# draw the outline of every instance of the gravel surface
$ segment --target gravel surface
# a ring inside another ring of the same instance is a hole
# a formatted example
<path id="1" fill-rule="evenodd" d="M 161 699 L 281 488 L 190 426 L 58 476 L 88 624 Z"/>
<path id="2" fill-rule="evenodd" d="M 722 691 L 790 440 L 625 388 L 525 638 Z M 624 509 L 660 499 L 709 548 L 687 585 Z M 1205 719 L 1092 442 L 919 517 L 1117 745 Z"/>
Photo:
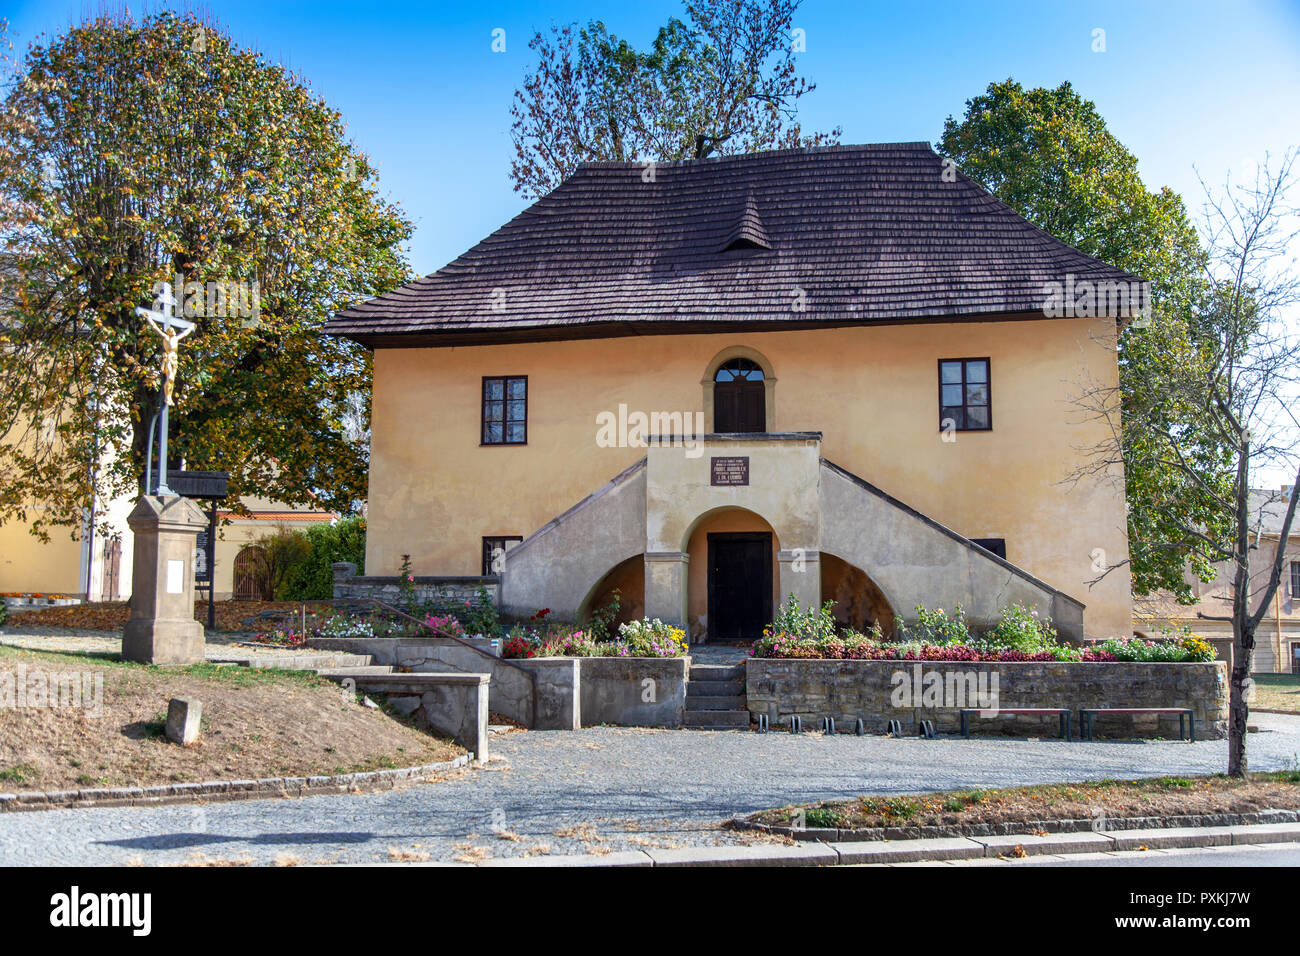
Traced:
<path id="1" fill-rule="evenodd" d="M 604 727 L 574 732 L 519 732 L 493 738 L 493 758 L 486 768 L 458 773 L 440 781 L 376 794 L 149 808 L 63 810 L 0 815 L 0 865 L 26 865 L 212 862 L 366 862 L 561 853 L 750 842 L 756 837 L 717 828 L 727 816 L 791 802 L 848 797 L 863 793 L 895 793 L 1177 773 L 1211 773 L 1226 766 L 1227 741 L 1143 741 L 1064 744 L 1054 740 L 869 737 L 641 730 Z M 1252 719 L 1262 732 L 1249 737 L 1253 770 L 1293 768 L 1300 759 L 1300 716 L 1258 715 Z"/>

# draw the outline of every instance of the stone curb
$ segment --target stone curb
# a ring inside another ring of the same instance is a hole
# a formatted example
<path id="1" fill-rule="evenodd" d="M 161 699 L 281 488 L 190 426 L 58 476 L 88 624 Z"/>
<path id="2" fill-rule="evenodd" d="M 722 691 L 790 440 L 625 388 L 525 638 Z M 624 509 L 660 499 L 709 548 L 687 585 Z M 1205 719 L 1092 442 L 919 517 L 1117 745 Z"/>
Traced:
<path id="1" fill-rule="evenodd" d="M 429 773 L 458 769 L 469 765 L 473 755 L 465 754 L 450 760 L 411 767 L 336 775 L 186 783 L 145 787 L 105 789 L 101 788 L 17 793 L 0 793 L 0 813 L 44 810 L 166 805 L 184 803 L 200 803 L 367 792 L 391 788 Z"/>
<path id="2" fill-rule="evenodd" d="M 828 843 L 916 840 L 943 838 L 973 839 L 1022 835 L 1039 831 L 1057 834 L 1081 834 L 1093 832 L 1098 821 L 1093 819 L 1065 819 L 943 826 L 922 826 L 844 830 L 829 828 L 795 828 L 757 823 L 746 817 L 734 817 L 726 822 L 726 828 L 759 832 L 798 840 Z M 1197 828 L 1300 823 L 1300 810 L 1268 809 L 1249 813 L 1188 814 L 1179 815 L 1104 819 L 1105 831 L 1150 831 L 1173 828 Z"/>
<path id="3" fill-rule="evenodd" d="M 667 850 L 657 849 L 624 851 L 605 855 L 544 856 L 489 859 L 476 865 L 482 867 L 540 867 L 544 868 L 700 866 L 736 867 L 771 866 L 824 866 L 901 863 L 1110 852 L 1140 849 L 1173 849 L 1300 842 L 1300 823 L 1280 823 L 1124 831 L 1122 835 L 1106 833 L 1068 833 L 1044 836 L 1030 834 L 905 840 L 887 840 L 766 846 L 700 847 Z M 441 866 L 445 863 L 430 863 L 389 865 Z"/>

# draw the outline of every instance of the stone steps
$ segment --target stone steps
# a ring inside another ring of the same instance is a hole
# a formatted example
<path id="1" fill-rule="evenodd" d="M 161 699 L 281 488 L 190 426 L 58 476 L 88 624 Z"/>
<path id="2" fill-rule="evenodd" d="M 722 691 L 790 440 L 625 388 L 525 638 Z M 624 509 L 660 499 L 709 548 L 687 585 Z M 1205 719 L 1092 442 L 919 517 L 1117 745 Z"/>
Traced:
<path id="1" fill-rule="evenodd" d="M 357 678 L 391 674 L 395 672 L 392 665 L 366 665 L 364 666 L 354 666 L 317 669 L 316 673 L 320 676 L 328 678 L 339 678 L 350 677 Z"/>
<path id="2" fill-rule="evenodd" d="M 749 725 L 749 710 L 706 711 L 687 711 L 684 715 L 684 727 L 693 729 L 728 730 L 741 729 L 747 729 Z"/>
<path id="3" fill-rule="evenodd" d="M 687 712 L 695 712 L 738 711 L 743 710 L 748 712 L 746 707 L 747 699 L 742 693 L 728 696 L 701 696 L 687 697 Z"/>
<path id="4" fill-rule="evenodd" d="M 688 672 L 684 720 L 686 728 L 719 730 L 747 729 L 750 721 L 744 689 L 745 665 L 692 664 Z"/>
<path id="5" fill-rule="evenodd" d="M 736 696 L 744 693 L 744 686 L 743 681 L 725 681 L 699 680 L 691 678 L 686 685 L 686 691 L 688 699 L 692 697 Z"/>
<path id="6" fill-rule="evenodd" d="M 710 681 L 743 681 L 745 677 L 745 664 L 725 665 L 710 665 L 692 664 L 689 672 L 691 680 Z"/>
<path id="7" fill-rule="evenodd" d="M 382 673 L 369 673 L 357 675 L 339 672 L 325 673 L 321 675 L 337 682 L 352 679 L 358 690 L 371 690 L 378 693 L 422 693 L 429 687 L 445 683 L 449 677 L 467 678 L 480 676 L 451 671 L 443 672 L 398 673 L 390 671 Z"/>
<path id="8" fill-rule="evenodd" d="M 234 655 L 208 658 L 209 663 L 230 664 L 245 667 L 266 669 L 315 670 L 370 666 L 373 662 L 373 657 L 367 654 L 333 653 L 324 654 L 287 654 L 279 655 L 263 654 L 242 656 Z"/>

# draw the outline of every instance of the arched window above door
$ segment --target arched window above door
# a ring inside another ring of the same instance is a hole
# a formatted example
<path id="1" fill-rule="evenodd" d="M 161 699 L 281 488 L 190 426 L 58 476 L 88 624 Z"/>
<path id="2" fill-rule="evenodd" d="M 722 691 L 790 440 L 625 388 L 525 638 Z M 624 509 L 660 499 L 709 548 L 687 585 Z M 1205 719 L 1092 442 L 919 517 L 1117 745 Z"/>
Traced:
<path id="1" fill-rule="evenodd" d="M 762 368 L 754 362 L 741 358 L 729 360 L 719 367 L 715 375 L 715 382 L 720 383 L 738 381 L 762 381 L 764 376 Z"/>
<path id="2" fill-rule="evenodd" d="M 705 418 L 711 431 L 719 433 L 764 432 L 775 429 L 774 392 L 776 379 L 770 362 L 758 351 L 747 346 L 737 345 L 721 350 L 709 363 L 702 383 Z"/>
<path id="3" fill-rule="evenodd" d="M 715 373 L 714 406 L 714 431 L 721 433 L 750 433 L 766 431 L 766 396 L 763 381 L 763 371 L 757 364 L 747 359 L 738 358 L 727 361 Z"/>

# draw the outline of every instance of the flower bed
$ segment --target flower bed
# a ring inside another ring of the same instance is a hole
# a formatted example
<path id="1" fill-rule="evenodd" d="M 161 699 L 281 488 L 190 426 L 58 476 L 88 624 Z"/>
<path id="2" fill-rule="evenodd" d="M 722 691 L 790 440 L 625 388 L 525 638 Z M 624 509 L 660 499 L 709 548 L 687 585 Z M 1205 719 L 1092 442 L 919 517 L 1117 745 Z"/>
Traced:
<path id="1" fill-rule="evenodd" d="M 663 658 L 684 656 L 689 649 L 683 629 L 655 620 L 644 619 L 619 625 L 616 638 L 601 640 L 590 630 L 577 629 L 561 624 L 539 626 L 517 625 L 509 630 L 502 655 L 508 658 L 560 657 Z"/>
<path id="2" fill-rule="evenodd" d="M 901 625 L 892 639 L 886 640 L 877 624 L 869 634 L 840 628 L 832 615 L 833 601 L 820 608 L 801 608 L 791 595 L 750 651 L 752 657 L 784 659 L 900 660 L 955 662 L 1074 662 L 1081 663 L 1136 662 L 1186 663 L 1214 661 L 1215 649 L 1195 634 L 1159 642 L 1132 638 L 1114 638 L 1083 648 L 1060 643 L 1050 619 L 1040 619 L 1038 613 L 1017 604 L 1004 608 L 998 626 L 980 635 L 971 634 L 960 605 L 951 616 L 941 608 L 931 611 L 920 605 L 916 622 L 905 628 Z"/>

